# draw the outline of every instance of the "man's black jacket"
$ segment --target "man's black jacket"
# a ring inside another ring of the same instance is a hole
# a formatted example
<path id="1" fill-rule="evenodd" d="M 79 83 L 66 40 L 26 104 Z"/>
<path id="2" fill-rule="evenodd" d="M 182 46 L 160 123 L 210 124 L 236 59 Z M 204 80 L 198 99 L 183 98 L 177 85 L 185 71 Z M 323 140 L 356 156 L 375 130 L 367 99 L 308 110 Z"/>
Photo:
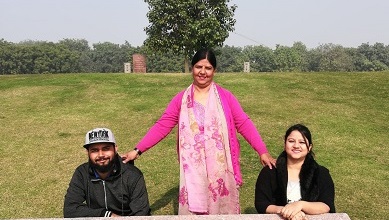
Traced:
<path id="1" fill-rule="evenodd" d="M 76 169 L 70 182 L 69 187 L 65 196 L 63 213 L 65 218 L 86 217 L 109 217 L 113 213 L 122 216 L 143 216 L 150 215 L 150 210 L 147 190 L 142 172 L 132 164 L 129 163 L 123 164 L 120 157 L 116 154 L 116 161 L 113 172 L 107 179 L 103 180 L 96 177 L 94 172 L 88 162 L 81 165 Z"/>

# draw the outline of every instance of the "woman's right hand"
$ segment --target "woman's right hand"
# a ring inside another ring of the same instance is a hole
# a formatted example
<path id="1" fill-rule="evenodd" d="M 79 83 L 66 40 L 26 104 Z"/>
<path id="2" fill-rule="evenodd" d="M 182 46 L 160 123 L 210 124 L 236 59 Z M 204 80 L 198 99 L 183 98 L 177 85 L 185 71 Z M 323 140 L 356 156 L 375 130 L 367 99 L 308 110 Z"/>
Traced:
<path id="1" fill-rule="evenodd" d="M 139 158 L 138 152 L 134 150 L 130 150 L 132 151 L 128 151 L 127 153 L 121 155 L 122 159 L 123 159 L 123 163 L 127 163 L 128 162 L 136 159 Z"/>
<path id="2" fill-rule="evenodd" d="M 305 217 L 305 213 L 302 211 L 303 207 L 303 201 L 295 201 L 297 202 L 293 202 L 286 205 L 282 208 L 279 214 L 285 218 L 291 220 L 297 220 L 304 219 Z"/>

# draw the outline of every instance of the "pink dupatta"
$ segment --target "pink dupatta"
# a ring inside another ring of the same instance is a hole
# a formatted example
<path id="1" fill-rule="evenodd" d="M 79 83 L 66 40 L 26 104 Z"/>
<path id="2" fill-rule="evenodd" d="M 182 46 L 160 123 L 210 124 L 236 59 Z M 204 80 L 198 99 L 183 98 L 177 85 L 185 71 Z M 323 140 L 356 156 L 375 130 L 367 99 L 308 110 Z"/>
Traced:
<path id="1" fill-rule="evenodd" d="M 195 113 L 193 95 L 193 85 L 189 86 L 184 93 L 181 104 L 181 109 L 179 123 L 179 144 L 180 176 L 179 214 L 240 214 L 238 187 L 234 178 L 228 135 L 226 120 L 216 85 L 212 83 L 207 101 L 203 118 L 199 118 L 204 122 L 196 120 Z M 200 129 L 199 124 L 203 124 L 205 129 Z"/>

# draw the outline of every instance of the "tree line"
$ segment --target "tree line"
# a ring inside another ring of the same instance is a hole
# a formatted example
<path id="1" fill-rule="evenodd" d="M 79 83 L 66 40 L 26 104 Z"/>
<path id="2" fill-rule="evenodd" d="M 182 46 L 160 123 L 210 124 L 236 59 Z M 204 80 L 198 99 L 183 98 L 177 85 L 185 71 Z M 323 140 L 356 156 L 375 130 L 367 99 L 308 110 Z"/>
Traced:
<path id="1" fill-rule="evenodd" d="M 166 51 L 158 51 L 146 46 L 135 47 L 126 42 L 120 45 L 108 42 L 93 44 L 91 47 L 86 39 L 64 39 L 56 43 L 43 41 L 25 41 L 17 43 L 10 42 L 0 39 L 0 74 L 18 74 L 69 73 L 107 73 L 124 71 L 124 63 L 128 62 L 132 63 L 132 55 L 136 53 L 143 54 L 146 58 L 147 72 L 159 73 L 180 72 L 185 72 L 184 60 L 192 57 L 172 50 Z M 389 70 L 389 46 L 382 43 L 371 44 L 365 42 L 356 48 L 349 48 L 333 44 L 324 44 L 310 50 L 301 42 L 295 42 L 291 47 L 278 45 L 274 49 L 261 45 L 253 45 L 242 47 L 238 47 L 225 45 L 214 48 L 218 58 L 218 72 L 243 72 L 244 62 L 249 62 L 251 72 L 329 72 L 380 71 Z"/>

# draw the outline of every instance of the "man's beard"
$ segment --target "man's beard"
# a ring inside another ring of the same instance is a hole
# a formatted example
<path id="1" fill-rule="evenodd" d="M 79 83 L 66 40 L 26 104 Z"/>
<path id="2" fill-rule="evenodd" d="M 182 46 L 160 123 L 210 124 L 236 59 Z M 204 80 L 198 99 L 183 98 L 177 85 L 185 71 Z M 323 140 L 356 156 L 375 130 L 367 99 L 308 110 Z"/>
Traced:
<path id="1" fill-rule="evenodd" d="M 97 171 L 97 172 L 104 173 L 110 172 L 113 168 L 115 163 L 118 159 L 117 158 L 117 154 L 115 154 L 113 158 L 109 162 L 107 165 L 101 165 L 97 164 L 93 161 L 90 159 L 89 158 L 89 163 L 91 167 Z"/>

